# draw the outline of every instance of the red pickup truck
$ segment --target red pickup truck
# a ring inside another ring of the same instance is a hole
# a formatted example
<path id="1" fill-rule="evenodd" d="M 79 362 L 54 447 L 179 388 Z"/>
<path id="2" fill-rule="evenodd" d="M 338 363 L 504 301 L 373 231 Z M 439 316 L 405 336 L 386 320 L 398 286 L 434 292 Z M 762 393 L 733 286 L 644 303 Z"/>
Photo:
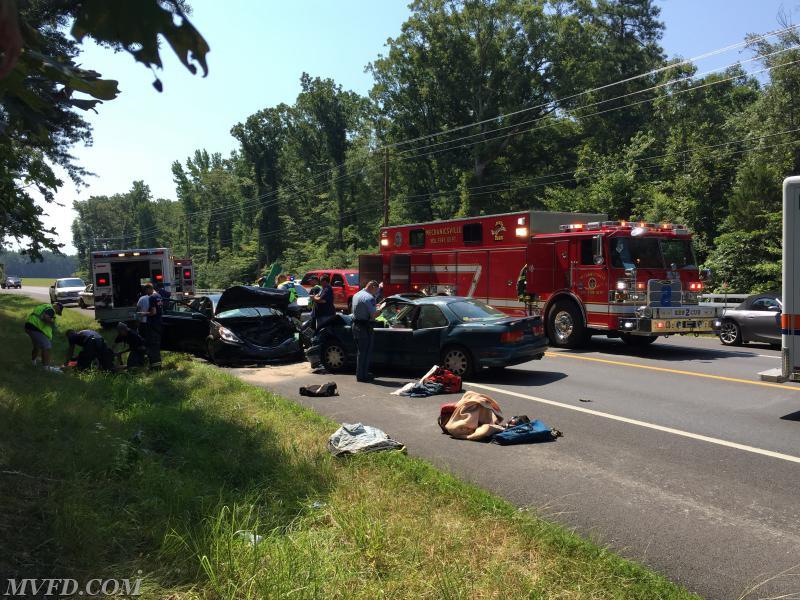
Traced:
<path id="1" fill-rule="evenodd" d="M 335 307 L 339 310 L 350 312 L 352 307 L 352 298 L 359 290 L 359 276 L 357 270 L 339 269 L 318 269 L 306 273 L 302 279 L 300 285 L 307 289 L 311 289 L 310 279 L 313 276 L 320 278 L 324 275 L 328 275 L 334 292 L 334 301 Z"/>

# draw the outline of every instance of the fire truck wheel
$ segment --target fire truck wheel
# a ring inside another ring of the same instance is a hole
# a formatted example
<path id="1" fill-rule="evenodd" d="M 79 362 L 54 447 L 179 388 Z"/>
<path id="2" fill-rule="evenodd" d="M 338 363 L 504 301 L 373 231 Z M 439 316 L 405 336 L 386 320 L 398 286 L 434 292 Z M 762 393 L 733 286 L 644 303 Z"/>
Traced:
<path id="1" fill-rule="evenodd" d="M 565 300 L 559 300 L 553 305 L 548 314 L 547 324 L 548 336 L 552 345 L 559 347 L 576 348 L 581 346 L 587 341 L 587 334 L 581 313 L 573 301 Z"/>
<path id="2" fill-rule="evenodd" d="M 460 346 L 449 346 L 442 351 L 441 363 L 444 368 L 463 378 L 471 376 L 474 370 L 473 360 L 468 350 Z"/>
<path id="3" fill-rule="evenodd" d="M 728 345 L 737 346 L 742 344 L 742 337 L 741 330 L 737 323 L 731 319 L 727 319 L 722 322 L 719 334 L 720 340 L 724 345 Z"/>
<path id="4" fill-rule="evenodd" d="M 638 336 L 630 334 L 621 333 L 620 336 L 623 342 L 631 346 L 646 346 L 653 343 L 657 338 L 657 336 Z"/>

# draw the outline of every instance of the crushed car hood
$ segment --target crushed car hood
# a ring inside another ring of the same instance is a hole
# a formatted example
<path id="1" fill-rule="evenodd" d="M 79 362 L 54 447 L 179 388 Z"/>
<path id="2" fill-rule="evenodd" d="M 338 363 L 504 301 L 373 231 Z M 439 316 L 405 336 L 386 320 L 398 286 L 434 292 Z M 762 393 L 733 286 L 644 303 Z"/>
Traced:
<path id="1" fill-rule="evenodd" d="M 221 295 L 217 303 L 215 314 L 235 309 L 255 307 L 266 308 L 274 308 L 285 312 L 289 304 L 289 291 L 270 288 L 264 288 L 253 286 L 234 286 L 225 290 Z"/>

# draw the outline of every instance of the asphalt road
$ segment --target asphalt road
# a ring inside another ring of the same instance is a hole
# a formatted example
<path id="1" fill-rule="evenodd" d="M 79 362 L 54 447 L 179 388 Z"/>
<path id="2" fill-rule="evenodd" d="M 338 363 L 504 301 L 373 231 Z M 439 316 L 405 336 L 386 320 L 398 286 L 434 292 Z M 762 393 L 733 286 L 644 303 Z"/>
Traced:
<path id="1" fill-rule="evenodd" d="M 435 423 L 440 403 L 458 400 L 458 395 L 416 399 L 389 395 L 398 385 L 422 374 L 383 375 L 373 384 L 357 384 L 352 375 L 310 375 L 305 365 L 230 370 L 243 379 L 279 392 L 340 422 L 362 422 L 377 426 L 408 445 L 409 452 L 495 492 L 509 500 L 649 566 L 707 598 L 800 598 L 800 385 L 762 385 L 756 372 L 779 366 L 779 352 L 758 344 L 729 349 L 710 338 L 671 338 L 635 351 L 618 341 L 596 338 L 591 348 L 583 351 L 553 351 L 545 359 L 478 379 L 467 387 L 489 394 L 499 402 L 505 415 L 527 414 L 563 431 L 565 436 L 552 444 L 510 447 L 454 440 L 442 434 Z M 315 399 L 298 396 L 299 385 L 336 381 L 341 396 Z"/>
<path id="2" fill-rule="evenodd" d="M 563 431 L 565 437 L 548 444 L 508 447 L 454 440 L 442 434 L 436 424 L 440 403 L 458 400 L 457 395 L 418 399 L 390 396 L 392 389 L 422 374 L 381 374 L 374 384 L 358 384 L 352 375 L 312 375 L 305 364 L 229 370 L 246 381 L 272 389 L 340 422 L 363 422 L 380 427 L 408 446 L 409 452 L 495 492 L 513 502 L 654 569 L 707 598 L 800 598 L 800 385 L 761 383 L 756 373 L 779 365 L 779 351 L 755 344 L 729 349 L 714 339 L 676 337 L 634 351 L 618 341 L 597 338 L 586 351 L 551 351 L 544 359 L 480 378 L 466 386 L 491 395 L 499 402 L 505 415 L 527 414 Z M 314 399 L 298 396 L 298 386 L 335 380 L 341 393 L 339 397 Z M 26 288 L 21 291 L 46 300 L 47 288 Z"/>

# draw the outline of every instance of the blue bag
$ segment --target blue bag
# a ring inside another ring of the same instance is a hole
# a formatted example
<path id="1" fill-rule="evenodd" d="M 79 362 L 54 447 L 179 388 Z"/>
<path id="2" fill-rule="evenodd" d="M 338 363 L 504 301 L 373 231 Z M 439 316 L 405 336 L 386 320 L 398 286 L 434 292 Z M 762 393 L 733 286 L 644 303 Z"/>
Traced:
<path id="1" fill-rule="evenodd" d="M 501 445 L 508 445 L 552 441 L 561 435 L 560 431 L 552 429 L 542 422 L 537 419 L 527 423 L 521 423 L 494 435 L 491 441 Z"/>

